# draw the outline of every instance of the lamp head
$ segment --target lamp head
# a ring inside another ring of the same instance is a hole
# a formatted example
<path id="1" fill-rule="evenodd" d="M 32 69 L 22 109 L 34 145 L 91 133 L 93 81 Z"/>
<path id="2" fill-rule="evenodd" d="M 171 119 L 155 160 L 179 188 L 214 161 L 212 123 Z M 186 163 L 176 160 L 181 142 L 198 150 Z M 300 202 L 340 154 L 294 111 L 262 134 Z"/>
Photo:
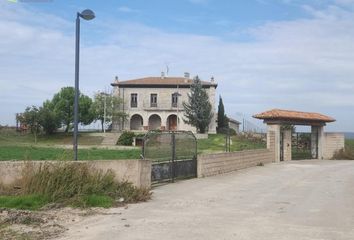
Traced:
<path id="1" fill-rule="evenodd" d="M 91 20 L 95 18 L 95 14 L 92 10 L 88 9 L 85 10 L 80 13 L 79 14 L 80 17 L 86 20 Z"/>

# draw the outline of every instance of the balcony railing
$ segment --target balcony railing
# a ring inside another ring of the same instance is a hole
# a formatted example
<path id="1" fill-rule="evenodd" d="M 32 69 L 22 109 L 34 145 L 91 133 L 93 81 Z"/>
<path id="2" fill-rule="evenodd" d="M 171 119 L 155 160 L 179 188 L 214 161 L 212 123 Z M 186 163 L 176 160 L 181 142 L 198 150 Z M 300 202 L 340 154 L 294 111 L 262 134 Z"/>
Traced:
<path id="1" fill-rule="evenodd" d="M 152 110 L 150 111 L 157 110 L 176 111 L 180 111 L 184 109 L 183 106 L 182 102 L 174 103 L 170 102 L 172 101 L 161 102 L 163 101 L 156 103 L 152 103 L 149 101 L 145 101 L 143 102 L 136 102 L 138 103 L 130 102 L 123 105 L 125 105 L 124 109 L 126 109 L 126 110 L 131 108 L 135 110 L 148 110 L 146 111 Z"/>

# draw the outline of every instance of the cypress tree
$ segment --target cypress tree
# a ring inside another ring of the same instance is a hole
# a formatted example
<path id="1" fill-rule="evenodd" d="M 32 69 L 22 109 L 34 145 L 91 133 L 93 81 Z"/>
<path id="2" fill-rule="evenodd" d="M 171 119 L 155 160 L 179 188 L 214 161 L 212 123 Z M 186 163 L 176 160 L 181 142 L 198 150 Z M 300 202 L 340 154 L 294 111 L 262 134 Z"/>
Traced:
<path id="1" fill-rule="evenodd" d="M 218 131 L 221 131 L 228 126 L 228 119 L 225 113 L 222 97 L 220 95 L 219 100 L 218 110 L 217 121 L 217 127 Z"/>
<path id="2" fill-rule="evenodd" d="M 188 103 L 183 102 L 184 109 L 185 111 L 184 115 L 185 117 L 184 122 L 191 125 L 196 127 L 198 132 L 205 133 L 208 127 L 213 116 L 212 109 L 207 92 L 202 86 L 201 82 L 198 76 L 196 76 L 193 81 L 190 94 L 188 96 Z"/>

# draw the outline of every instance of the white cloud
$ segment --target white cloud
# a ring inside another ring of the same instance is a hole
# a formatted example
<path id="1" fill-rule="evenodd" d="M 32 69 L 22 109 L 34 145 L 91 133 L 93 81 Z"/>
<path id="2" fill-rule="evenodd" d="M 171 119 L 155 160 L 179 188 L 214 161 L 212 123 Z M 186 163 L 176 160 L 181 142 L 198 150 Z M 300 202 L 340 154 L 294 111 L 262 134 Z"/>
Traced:
<path id="1" fill-rule="evenodd" d="M 80 85 L 82 91 L 88 94 L 107 87 L 116 74 L 123 80 L 131 78 L 158 75 L 165 67 L 165 62 L 169 62 L 170 75 L 180 75 L 186 70 L 207 80 L 214 75 L 219 84 L 218 91 L 222 95 L 227 112 L 231 115 L 241 112 L 248 115 L 271 108 L 283 108 L 322 112 L 333 116 L 339 120 L 337 124 L 332 124 L 332 129 L 343 130 L 354 130 L 350 121 L 354 116 L 354 53 L 354 47 L 352 43 L 354 38 L 354 16 L 352 12 L 330 6 L 322 11 L 308 8 L 307 12 L 312 13 L 313 18 L 290 21 L 272 22 L 247 30 L 254 40 L 249 42 L 226 41 L 216 36 L 204 36 L 189 34 L 169 33 L 139 24 L 123 22 L 116 23 L 110 22 L 99 27 L 106 33 L 102 44 L 86 44 L 82 40 Z M 29 24 L 23 19 L 12 16 L 11 11 L 1 9 L 0 14 L 9 16 L 0 20 L 0 54 L 5 57 L 0 58 L 0 85 L 1 123 L 13 123 L 14 112 L 22 111 L 26 105 L 38 104 L 50 97 L 63 86 L 73 85 L 74 67 L 73 59 L 74 55 L 73 36 L 66 35 L 66 25 L 71 24 L 61 19 L 56 20 L 62 22 L 64 27 L 52 27 L 47 23 L 43 25 L 47 15 L 37 15 L 34 23 Z M 32 14 L 22 9 L 27 14 Z"/>
<path id="2" fill-rule="evenodd" d="M 128 13 L 135 13 L 140 11 L 136 9 L 135 9 L 125 6 L 120 6 L 118 9 L 118 11 Z"/>

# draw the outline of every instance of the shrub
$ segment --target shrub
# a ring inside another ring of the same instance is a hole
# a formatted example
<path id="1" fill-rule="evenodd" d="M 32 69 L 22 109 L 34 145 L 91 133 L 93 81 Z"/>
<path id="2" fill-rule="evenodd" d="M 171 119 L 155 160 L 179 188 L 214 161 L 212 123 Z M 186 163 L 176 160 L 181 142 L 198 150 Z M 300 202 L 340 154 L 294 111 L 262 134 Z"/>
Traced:
<path id="1" fill-rule="evenodd" d="M 133 137 L 134 139 L 135 135 L 133 132 L 128 131 L 124 131 L 119 138 L 117 144 L 121 145 L 130 146 L 131 146 L 133 142 Z"/>
<path id="2" fill-rule="evenodd" d="M 21 177 L 13 186 L 2 187 L 3 194 L 10 195 L 18 195 L 11 197 L 15 198 L 19 196 L 35 196 L 44 199 L 41 203 L 53 202 L 80 207 L 91 207 L 95 206 L 104 207 L 110 207 L 115 204 L 117 198 L 120 202 L 129 203 L 149 200 L 151 194 L 149 189 L 138 188 L 128 182 L 119 182 L 115 180 L 115 174 L 110 170 L 105 172 L 93 168 L 90 164 L 86 163 L 61 162 L 51 163 L 42 163 L 37 169 L 33 164 L 28 163 L 25 167 Z M 38 203 L 34 202 L 26 205 L 27 209 L 31 209 L 38 208 Z M 9 205 L 3 204 L 0 200 L 0 207 L 9 207 Z M 36 203 L 35 207 L 31 206 Z"/>
<path id="3" fill-rule="evenodd" d="M 354 151 L 351 149 L 350 149 L 344 148 L 346 149 L 341 149 L 338 151 L 336 151 L 332 158 L 334 160 L 354 160 Z"/>

